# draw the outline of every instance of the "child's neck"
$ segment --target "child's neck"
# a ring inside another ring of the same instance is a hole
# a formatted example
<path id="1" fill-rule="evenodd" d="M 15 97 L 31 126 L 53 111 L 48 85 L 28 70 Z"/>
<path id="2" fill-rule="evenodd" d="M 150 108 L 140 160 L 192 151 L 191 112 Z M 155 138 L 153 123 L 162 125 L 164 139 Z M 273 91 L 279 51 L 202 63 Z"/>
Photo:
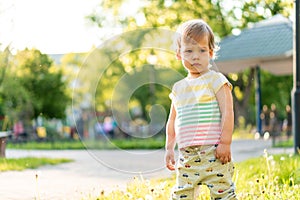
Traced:
<path id="1" fill-rule="evenodd" d="M 209 69 L 199 72 L 189 72 L 187 77 L 191 79 L 197 78 L 203 75 L 209 71 Z"/>

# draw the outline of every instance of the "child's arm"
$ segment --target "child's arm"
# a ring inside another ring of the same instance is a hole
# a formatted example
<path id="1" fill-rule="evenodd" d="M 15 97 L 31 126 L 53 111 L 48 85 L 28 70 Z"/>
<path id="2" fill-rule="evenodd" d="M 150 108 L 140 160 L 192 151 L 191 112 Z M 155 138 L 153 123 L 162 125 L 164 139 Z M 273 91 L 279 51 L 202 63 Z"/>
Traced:
<path id="1" fill-rule="evenodd" d="M 221 133 L 220 142 L 216 150 L 215 156 L 218 159 L 224 164 L 231 161 L 231 151 L 230 147 L 232 140 L 232 135 L 234 127 L 234 120 L 233 103 L 232 96 L 230 88 L 227 84 L 224 84 L 221 88 L 216 94 L 217 100 L 218 101 L 221 114 Z"/>
<path id="2" fill-rule="evenodd" d="M 175 132 L 174 123 L 175 125 L 176 112 L 173 104 L 172 103 L 168 120 L 166 127 L 166 143 L 165 147 L 166 149 L 166 153 L 165 157 L 166 167 L 170 170 L 175 170 L 174 164 L 175 165 L 174 153 L 174 149 L 176 144 L 175 136 Z"/>

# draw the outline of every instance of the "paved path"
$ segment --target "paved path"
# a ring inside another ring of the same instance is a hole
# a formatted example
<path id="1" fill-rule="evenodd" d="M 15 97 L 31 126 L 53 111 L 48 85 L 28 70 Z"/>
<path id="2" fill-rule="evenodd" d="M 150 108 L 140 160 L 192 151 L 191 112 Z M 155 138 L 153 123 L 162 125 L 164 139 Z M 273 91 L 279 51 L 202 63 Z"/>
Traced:
<path id="1" fill-rule="evenodd" d="M 63 151 L 19 150 L 9 150 L 5 151 L 8 158 L 17 157 L 33 156 L 40 157 L 52 157 L 69 158 L 74 159 L 74 162 L 52 166 L 45 166 L 37 169 L 21 171 L 0 172 L 0 200 L 29 200 L 33 199 L 54 200 L 78 200 L 90 196 L 97 196 L 103 189 L 107 192 L 116 189 L 125 189 L 128 182 L 132 181 L 134 177 L 142 177 L 146 179 L 164 177 L 168 177 L 173 174 L 164 168 L 164 150 L 132 150 L 128 151 L 120 150 L 67 150 Z M 293 153 L 293 149 L 271 149 L 271 141 L 257 140 L 240 140 L 233 142 L 232 149 L 235 162 L 242 161 L 246 159 L 263 155 L 264 149 L 267 149 L 270 154 L 283 153 Z"/>

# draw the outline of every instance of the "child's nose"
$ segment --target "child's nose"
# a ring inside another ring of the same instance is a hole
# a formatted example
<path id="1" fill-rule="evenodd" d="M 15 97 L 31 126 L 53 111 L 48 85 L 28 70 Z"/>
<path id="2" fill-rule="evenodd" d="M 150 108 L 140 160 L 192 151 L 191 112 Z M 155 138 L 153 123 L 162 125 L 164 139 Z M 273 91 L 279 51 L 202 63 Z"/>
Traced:
<path id="1" fill-rule="evenodd" d="M 199 54 L 197 53 L 193 53 L 192 58 L 195 59 L 199 59 Z"/>

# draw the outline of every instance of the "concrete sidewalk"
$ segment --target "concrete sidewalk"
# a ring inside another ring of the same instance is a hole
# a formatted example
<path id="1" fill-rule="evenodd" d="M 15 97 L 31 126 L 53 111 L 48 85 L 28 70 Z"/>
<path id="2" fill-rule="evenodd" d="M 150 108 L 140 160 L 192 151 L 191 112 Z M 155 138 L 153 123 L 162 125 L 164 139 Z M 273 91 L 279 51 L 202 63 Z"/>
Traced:
<path id="1" fill-rule="evenodd" d="M 164 168 L 164 150 L 83 150 L 44 151 L 38 150 L 12 150 L 8 149 L 6 153 L 7 158 L 31 156 L 42 157 L 71 158 L 75 162 L 52 166 L 45 166 L 37 169 L 21 171 L 0 172 L 0 199 L 11 200 L 29 200 L 33 199 L 54 200 L 78 200 L 90 196 L 98 196 L 103 189 L 107 192 L 117 189 L 125 189 L 128 182 L 132 181 L 134 177 L 138 177 L 142 176 L 145 179 L 168 177 L 173 173 Z M 270 154 L 285 153 L 293 153 L 293 148 L 283 149 L 277 149 L 271 148 L 271 141 L 257 140 L 239 140 L 232 143 L 232 151 L 235 163 L 254 157 L 262 156 L 265 148 Z"/>

